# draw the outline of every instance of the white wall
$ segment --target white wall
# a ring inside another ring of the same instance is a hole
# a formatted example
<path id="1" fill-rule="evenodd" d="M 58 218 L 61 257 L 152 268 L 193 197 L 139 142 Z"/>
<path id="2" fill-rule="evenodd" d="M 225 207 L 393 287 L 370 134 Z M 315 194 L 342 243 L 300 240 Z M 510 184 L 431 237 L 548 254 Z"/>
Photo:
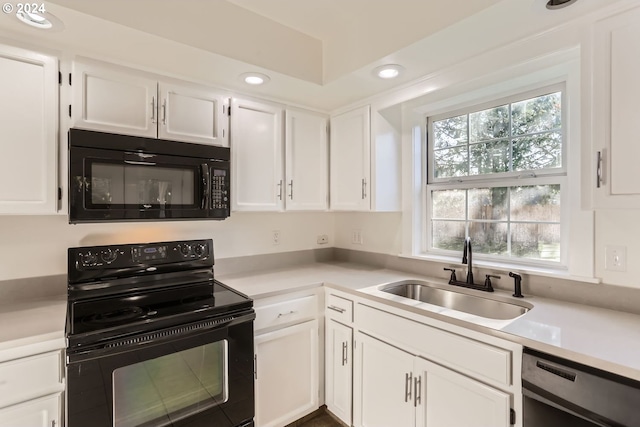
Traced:
<path id="1" fill-rule="evenodd" d="M 595 272 L 596 276 L 601 278 L 604 283 L 640 288 L 640 244 L 640 212 L 636 210 L 597 210 L 596 214 L 595 231 L 596 229 Z M 625 272 L 605 270 L 605 248 L 609 245 L 626 247 L 627 267 Z"/>
<path id="2" fill-rule="evenodd" d="M 335 237 L 334 246 L 340 248 L 394 255 L 399 255 L 401 251 L 402 214 L 397 212 L 380 212 L 376 213 L 360 212 L 345 212 L 343 213 L 335 213 Z M 355 231 L 359 232 L 362 237 L 362 244 L 353 243 L 352 236 Z"/>
<path id="3" fill-rule="evenodd" d="M 70 225 L 66 216 L 0 216 L 0 280 L 62 274 L 67 273 L 67 248 L 72 247 L 108 244 L 153 242 L 171 240 L 213 238 L 216 259 L 258 254 L 263 254 L 320 248 L 332 246 L 334 241 L 334 219 L 332 214 L 326 213 L 232 213 L 231 217 L 222 221 L 193 221 L 137 223 L 84 224 Z M 329 235 L 329 244 L 320 246 L 316 242 L 319 234 Z M 273 244 L 272 234 L 274 230 L 280 231 L 280 242 L 277 246 Z"/>

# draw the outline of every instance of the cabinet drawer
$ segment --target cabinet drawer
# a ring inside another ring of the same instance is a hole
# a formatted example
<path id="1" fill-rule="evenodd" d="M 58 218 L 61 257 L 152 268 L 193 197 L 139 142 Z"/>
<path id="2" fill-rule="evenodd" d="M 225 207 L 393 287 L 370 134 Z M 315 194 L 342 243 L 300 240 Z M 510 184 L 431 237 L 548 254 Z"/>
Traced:
<path id="1" fill-rule="evenodd" d="M 348 323 L 351 323 L 353 320 L 353 302 L 349 300 L 332 294 L 328 294 L 326 301 L 326 315 L 334 319 Z"/>
<path id="2" fill-rule="evenodd" d="M 356 308 L 356 320 L 360 329 L 364 332 L 368 331 L 390 342 L 396 344 L 432 361 L 478 379 L 484 380 L 503 385 L 512 385 L 511 371 L 512 355 L 511 351 L 445 331 L 365 305 L 358 304 Z"/>
<path id="3" fill-rule="evenodd" d="M 262 329 L 304 320 L 316 317 L 318 308 L 317 297 L 314 295 L 263 305 L 256 304 L 255 310 L 256 316 L 254 327 L 256 331 Z"/>
<path id="4" fill-rule="evenodd" d="M 34 356 L 0 363 L 0 408 L 18 402 L 29 400 L 32 398 L 62 390 L 61 369 L 60 352 L 53 352 Z"/>

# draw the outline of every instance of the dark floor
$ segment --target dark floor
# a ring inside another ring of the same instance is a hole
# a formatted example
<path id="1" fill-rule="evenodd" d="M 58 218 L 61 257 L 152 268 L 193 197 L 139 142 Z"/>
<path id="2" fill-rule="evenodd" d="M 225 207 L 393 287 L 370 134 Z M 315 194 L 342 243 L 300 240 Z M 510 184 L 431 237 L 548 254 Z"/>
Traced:
<path id="1" fill-rule="evenodd" d="M 313 413 L 301 419 L 286 426 L 287 427 L 344 427 L 344 425 L 338 421 L 333 417 L 327 413 L 325 409 L 321 408 Z"/>

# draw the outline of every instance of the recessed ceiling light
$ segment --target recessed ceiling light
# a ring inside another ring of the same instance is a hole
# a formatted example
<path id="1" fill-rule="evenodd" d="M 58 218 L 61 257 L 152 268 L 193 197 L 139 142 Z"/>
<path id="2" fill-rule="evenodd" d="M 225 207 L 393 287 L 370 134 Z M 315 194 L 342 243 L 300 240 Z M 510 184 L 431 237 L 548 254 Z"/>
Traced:
<path id="1" fill-rule="evenodd" d="M 576 1 L 577 0 L 549 0 L 546 5 L 547 8 L 553 10 L 562 8 L 568 6 Z"/>
<path id="2" fill-rule="evenodd" d="M 60 19 L 48 12 L 33 12 L 35 11 L 28 12 L 24 10 L 20 10 L 16 12 L 16 18 L 22 22 L 32 27 L 45 30 L 57 31 L 61 31 L 64 29 L 64 25 Z"/>
<path id="3" fill-rule="evenodd" d="M 264 74 L 255 72 L 251 72 L 249 73 L 244 73 L 240 75 L 240 78 L 247 84 L 255 86 L 265 84 L 270 81 L 270 77 Z"/>
<path id="4" fill-rule="evenodd" d="M 395 64 L 387 64 L 374 68 L 374 74 L 378 77 L 384 79 L 392 79 L 398 77 L 404 69 L 401 65 Z"/>

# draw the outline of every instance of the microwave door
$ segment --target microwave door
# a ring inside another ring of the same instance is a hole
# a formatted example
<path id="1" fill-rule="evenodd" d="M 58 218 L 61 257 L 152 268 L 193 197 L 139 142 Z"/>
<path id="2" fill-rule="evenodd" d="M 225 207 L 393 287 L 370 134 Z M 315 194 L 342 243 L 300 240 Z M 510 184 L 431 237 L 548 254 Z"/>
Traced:
<path id="1" fill-rule="evenodd" d="M 91 155 L 85 155 L 82 162 L 82 172 L 75 180 L 84 194 L 82 208 L 71 207 L 76 220 L 96 221 L 107 220 L 132 220 L 204 218 L 208 217 L 209 169 L 202 159 L 141 153 L 120 153 L 119 159 L 107 150 L 92 150 Z"/>

